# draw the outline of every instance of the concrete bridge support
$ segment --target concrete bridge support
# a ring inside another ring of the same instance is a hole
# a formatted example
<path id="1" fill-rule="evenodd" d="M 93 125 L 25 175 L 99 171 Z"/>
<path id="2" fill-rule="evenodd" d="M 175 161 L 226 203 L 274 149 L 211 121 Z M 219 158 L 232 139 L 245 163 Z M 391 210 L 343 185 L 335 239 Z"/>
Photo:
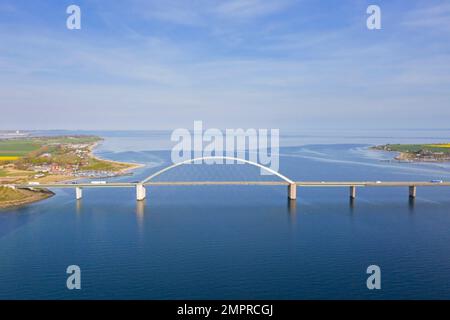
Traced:
<path id="1" fill-rule="evenodd" d="M 356 197 L 356 186 L 350 186 L 350 197 L 351 199 L 355 199 Z"/>
<path id="2" fill-rule="evenodd" d="M 409 189 L 409 197 L 412 199 L 416 198 L 417 192 L 417 187 L 415 186 L 410 186 Z"/>
<path id="3" fill-rule="evenodd" d="M 137 184 L 136 187 L 136 193 L 137 201 L 141 201 L 145 199 L 146 197 L 146 190 L 143 184 Z"/>
<path id="4" fill-rule="evenodd" d="M 76 196 L 76 200 L 78 200 L 82 199 L 82 188 L 80 187 L 76 187 L 75 190 Z"/>
<path id="5" fill-rule="evenodd" d="M 297 187 L 296 183 L 290 183 L 288 187 L 288 198 L 291 200 L 296 200 L 297 198 Z"/>

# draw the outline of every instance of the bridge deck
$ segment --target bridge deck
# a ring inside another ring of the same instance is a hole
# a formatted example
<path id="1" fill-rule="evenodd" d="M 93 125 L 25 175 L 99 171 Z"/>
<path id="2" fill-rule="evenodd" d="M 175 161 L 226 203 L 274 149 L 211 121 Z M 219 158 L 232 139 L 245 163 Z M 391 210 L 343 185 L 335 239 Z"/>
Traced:
<path id="1" fill-rule="evenodd" d="M 382 187 L 407 187 L 411 186 L 424 187 L 428 186 L 433 187 L 446 186 L 450 186 L 450 182 L 444 182 L 440 183 L 434 182 L 412 181 L 391 181 L 383 182 L 361 181 L 347 181 L 343 182 L 339 181 L 305 181 L 301 182 L 294 182 L 299 187 Z M 145 183 L 145 186 L 196 186 L 231 185 L 266 186 L 286 186 L 290 184 L 284 181 L 283 181 L 169 181 L 165 182 L 149 182 Z M 65 184 L 63 183 L 45 184 L 34 185 L 28 184 L 10 184 L 4 186 L 10 186 L 18 188 L 102 188 L 106 187 L 125 188 L 137 187 L 138 183 L 118 183 L 113 182 L 102 184 L 80 183 Z"/>

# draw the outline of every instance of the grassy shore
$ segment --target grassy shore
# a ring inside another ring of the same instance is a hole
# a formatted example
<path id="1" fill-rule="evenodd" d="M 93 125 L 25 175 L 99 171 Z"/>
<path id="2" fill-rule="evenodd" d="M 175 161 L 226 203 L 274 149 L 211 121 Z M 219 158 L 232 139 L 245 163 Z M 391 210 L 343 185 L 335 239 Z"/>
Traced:
<path id="1" fill-rule="evenodd" d="M 8 187 L 4 187 L 0 186 L 0 209 L 21 206 L 27 204 L 33 203 L 53 196 L 53 192 L 46 190 L 37 190 L 13 189 Z"/>
<path id="2" fill-rule="evenodd" d="M 34 182 L 49 183 L 70 181 L 85 178 L 87 173 L 96 177 L 122 175 L 143 165 L 113 161 L 97 158 L 93 153 L 94 149 L 102 139 L 96 136 L 56 136 L 54 137 L 31 137 L 0 140 L 0 185 Z M 32 202 L 47 198 L 53 194 L 43 191 L 17 190 L 2 187 L 2 196 L 0 196 L 0 207 L 15 206 Z"/>
<path id="3" fill-rule="evenodd" d="M 430 162 L 445 162 L 450 161 L 450 143 L 442 143 L 438 144 L 391 144 L 376 146 L 372 149 L 387 151 L 392 152 L 396 152 L 399 154 L 394 158 L 399 161 Z"/>

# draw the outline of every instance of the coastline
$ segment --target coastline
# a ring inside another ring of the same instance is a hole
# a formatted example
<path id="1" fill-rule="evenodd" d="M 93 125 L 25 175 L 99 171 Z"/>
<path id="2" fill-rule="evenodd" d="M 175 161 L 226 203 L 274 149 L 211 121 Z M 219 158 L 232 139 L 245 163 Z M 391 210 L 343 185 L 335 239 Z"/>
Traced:
<path id="1" fill-rule="evenodd" d="M 116 176 L 118 176 L 122 175 L 139 168 L 145 167 L 145 165 L 143 164 L 127 162 L 124 162 L 107 159 L 102 158 L 97 155 L 94 154 L 94 149 L 101 143 L 96 141 L 93 145 L 89 147 L 89 156 L 97 160 L 112 163 L 130 166 L 126 168 L 118 171 Z"/>
<path id="2" fill-rule="evenodd" d="M 399 154 L 395 156 L 394 159 L 399 161 L 403 161 L 414 162 L 411 158 L 411 155 L 405 152 L 396 152 Z"/>
<path id="3" fill-rule="evenodd" d="M 16 190 L 19 192 L 26 195 L 27 197 L 23 199 L 7 201 L 0 202 L 0 210 L 10 209 L 12 208 L 25 206 L 34 203 L 53 197 L 55 193 L 47 189 L 41 189 L 32 191 L 28 189 L 23 189 L 21 190 Z"/>
<path id="4" fill-rule="evenodd" d="M 395 159 L 395 160 L 403 162 L 416 163 L 449 163 L 450 161 L 448 160 L 442 160 L 435 158 L 428 158 L 426 159 L 416 158 L 414 154 L 403 152 L 398 152 L 399 154 L 393 158 Z"/>
<path id="5" fill-rule="evenodd" d="M 55 193 L 47 189 L 39 189 L 35 187 L 38 190 L 23 189 L 14 191 L 26 195 L 26 197 L 21 199 L 8 201 L 0 201 L 0 210 L 10 209 L 11 208 L 24 206 L 47 199 L 54 196 Z M 98 146 L 99 142 L 94 142 L 89 148 L 89 157 L 90 157 L 96 160 L 112 163 L 122 165 L 127 165 L 127 167 L 116 172 L 115 171 L 114 177 L 124 175 L 139 168 L 145 167 L 144 164 L 125 162 L 116 161 L 102 158 L 94 155 L 94 149 Z M 86 177 L 64 176 L 64 179 L 58 179 L 52 180 L 52 182 L 59 183 L 65 183 L 77 181 L 85 178 Z"/>
<path id="6" fill-rule="evenodd" d="M 390 148 L 389 145 L 384 145 L 380 146 L 372 146 L 368 149 L 379 151 L 383 151 L 391 153 L 396 153 L 390 161 L 394 161 L 412 163 L 450 163 L 450 157 L 442 152 L 434 152 L 426 150 L 425 151 L 419 150 L 412 151 L 406 150 L 401 150 L 398 148 Z"/>

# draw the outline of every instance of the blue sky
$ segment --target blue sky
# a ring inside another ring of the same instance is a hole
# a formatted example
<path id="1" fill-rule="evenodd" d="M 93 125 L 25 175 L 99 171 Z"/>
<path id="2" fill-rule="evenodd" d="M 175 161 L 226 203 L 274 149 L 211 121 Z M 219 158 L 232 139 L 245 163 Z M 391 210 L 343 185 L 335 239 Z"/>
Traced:
<path id="1" fill-rule="evenodd" d="M 206 127 L 233 128 L 277 128 L 290 131 L 327 128 L 450 128 L 450 1 L 426 0 L 392 0 L 386 1 L 342 0 L 206 0 L 50 1 L 0 0 L 0 129 L 158 129 L 191 128 L 194 120 L 203 120 Z M 382 11 L 382 30 L 370 31 L 366 28 L 366 9 L 369 4 L 378 4 Z M 66 7 L 71 4 L 80 5 L 82 12 L 82 30 L 66 29 Z"/>

